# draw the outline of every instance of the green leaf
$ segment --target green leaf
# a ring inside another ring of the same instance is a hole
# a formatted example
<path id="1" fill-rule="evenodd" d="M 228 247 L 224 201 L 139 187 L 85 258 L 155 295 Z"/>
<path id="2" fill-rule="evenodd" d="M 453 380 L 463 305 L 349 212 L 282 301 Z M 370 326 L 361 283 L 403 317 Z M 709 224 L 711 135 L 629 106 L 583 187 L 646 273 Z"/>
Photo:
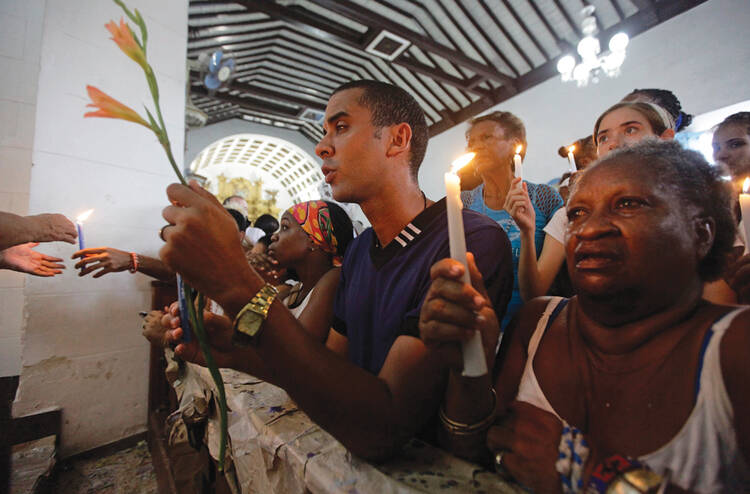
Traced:
<path id="1" fill-rule="evenodd" d="M 143 50 L 146 51 L 146 48 L 148 36 L 146 25 L 138 9 L 135 9 L 135 13 L 136 19 L 134 22 L 136 22 L 140 28 L 143 42 L 142 47 Z"/>
<path id="2" fill-rule="evenodd" d="M 161 137 L 162 131 L 158 124 L 157 124 L 155 119 L 147 107 L 144 104 L 144 108 L 147 114 L 152 130 L 156 133 L 158 137 Z"/>
<path id="3" fill-rule="evenodd" d="M 121 0 L 112 0 L 119 6 L 120 6 L 125 13 L 132 21 L 137 23 L 137 21 L 135 17 L 125 5 L 123 1 Z"/>

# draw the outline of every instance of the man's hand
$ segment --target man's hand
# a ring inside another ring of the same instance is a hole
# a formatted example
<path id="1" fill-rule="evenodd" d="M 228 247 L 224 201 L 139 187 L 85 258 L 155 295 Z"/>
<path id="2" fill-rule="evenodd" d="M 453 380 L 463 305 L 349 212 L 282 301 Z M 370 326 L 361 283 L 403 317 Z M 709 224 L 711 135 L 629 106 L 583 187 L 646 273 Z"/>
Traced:
<path id="1" fill-rule="evenodd" d="M 484 286 L 481 274 L 477 268 L 472 253 L 466 253 L 472 285 L 464 284 L 462 280 L 464 269 L 460 263 L 452 259 L 443 259 L 432 266 L 430 273 L 433 281 L 427 294 L 421 310 L 419 323 L 420 335 L 426 346 L 439 349 L 448 365 L 455 370 L 463 370 L 463 358 L 459 343 L 469 340 L 477 329 L 481 333 L 488 369 L 492 368 L 495 350 L 499 334 L 499 324 Z"/>
<path id="2" fill-rule="evenodd" d="M 65 266 L 60 264 L 63 260 L 59 258 L 46 255 L 32 249 L 39 243 L 34 242 L 18 245 L 8 248 L 0 252 L 0 268 L 4 268 L 37 276 L 46 277 L 50 277 L 61 273 Z"/>
<path id="3" fill-rule="evenodd" d="M 97 279 L 107 273 L 124 271 L 130 268 L 132 261 L 130 253 L 107 247 L 99 247 L 97 248 L 88 248 L 75 252 L 72 256 L 73 259 L 78 258 L 82 259 L 74 265 L 76 269 L 81 269 L 78 276 L 84 276 L 94 271 L 99 270 L 92 276 Z"/>
<path id="4" fill-rule="evenodd" d="M 535 231 L 535 211 L 531 203 L 526 182 L 522 182 L 520 178 L 515 178 L 512 183 L 509 191 L 506 197 L 504 208 L 511 216 L 521 230 L 527 233 Z"/>
<path id="5" fill-rule="evenodd" d="M 194 180 L 189 187 L 177 184 L 170 185 L 167 189 L 167 194 L 172 204 L 163 210 L 163 216 L 170 224 L 161 231 L 166 244 L 160 250 L 160 258 L 170 269 L 181 274 L 187 283 L 225 308 L 226 295 L 237 287 L 248 286 L 248 274 L 252 275 L 252 271 L 246 259 L 240 242 L 238 238 L 236 222 L 211 193 L 202 189 Z"/>
<path id="6" fill-rule="evenodd" d="M 525 402 L 517 402 L 512 405 L 510 412 L 501 423 L 490 428 L 487 435 L 487 446 L 494 453 L 502 452 L 502 466 L 512 475 L 514 479 L 535 492 L 553 493 L 561 491 L 561 482 L 555 466 L 558 455 L 558 448 L 562 430 L 562 425 L 559 419 L 552 414 Z"/>
<path id="7" fill-rule="evenodd" d="M 236 361 L 241 358 L 242 349 L 233 345 L 232 340 L 233 329 L 232 322 L 228 317 L 204 311 L 204 327 L 206 331 L 211 352 L 219 367 L 241 369 L 242 365 Z M 165 313 L 159 324 L 166 328 L 165 340 L 167 344 L 176 344 L 175 353 L 184 360 L 205 366 L 206 362 L 196 338 L 187 343 L 182 341 L 183 331 L 180 325 L 179 307 L 175 303 Z"/>
<path id="8" fill-rule="evenodd" d="M 750 305 L 750 254 L 744 254 L 728 267 L 726 278 L 728 284 L 736 294 L 738 303 L 748 305 Z"/>
<path id="9" fill-rule="evenodd" d="M 61 214 L 41 214 L 34 216 L 28 216 L 27 219 L 30 225 L 34 242 L 43 242 L 62 241 L 74 244 L 77 237 L 77 231 L 74 225 L 68 218 Z"/>

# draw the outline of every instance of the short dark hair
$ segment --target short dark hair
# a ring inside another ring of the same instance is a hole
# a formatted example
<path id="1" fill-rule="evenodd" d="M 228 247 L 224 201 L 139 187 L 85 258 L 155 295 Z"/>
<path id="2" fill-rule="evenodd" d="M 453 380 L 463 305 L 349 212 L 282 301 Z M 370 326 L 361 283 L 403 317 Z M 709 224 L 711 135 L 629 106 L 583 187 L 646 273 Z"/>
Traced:
<path id="1" fill-rule="evenodd" d="M 263 214 L 257 218 L 254 223 L 253 226 L 262 230 L 269 236 L 275 232 L 279 228 L 279 224 L 278 220 L 269 214 Z"/>
<path id="2" fill-rule="evenodd" d="M 630 160 L 641 166 L 658 179 L 661 184 L 673 190 L 682 201 L 696 207 L 702 216 L 712 218 L 714 222 L 715 235 L 713 244 L 706 256 L 699 262 L 698 273 L 703 281 L 711 281 L 719 278 L 723 273 L 735 239 L 736 225 L 732 209 L 732 197 L 731 184 L 723 177 L 729 173 L 724 166 L 711 166 L 697 151 L 684 149 L 678 142 L 647 138 L 636 144 L 616 149 L 598 161 L 583 173 L 586 173 L 604 163 L 613 161 Z"/>
<path id="3" fill-rule="evenodd" d="M 675 123 L 674 130 L 678 132 L 689 126 L 693 120 L 693 116 L 682 111 L 681 103 L 673 92 L 665 89 L 648 88 L 646 89 L 635 89 L 621 100 L 624 101 L 647 101 L 659 105 L 667 111 L 673 119 Z"/>
<path id="4" fill-rule="evenodd" d="M 469 123 L 469 131 L 478 123 L 486 121 L 491 121 L 496 123 L 503 128 L 506 139 L 514 139 L 520 142 L 523 147 L 520 154 L 524 159 L 527 149 L 526 131 L 523 121 L 513 113 L 504 111 L 497 111 L 474 118 Z"/>
<path id="5" fill-rule="evenodd" d="M 417 179 L 419 168 L 425 156 L 429 135 L 424 111 L 414 97 L 406 91 L 398 86 L 375 80 L 355 80 L 343 84 L 334 90 L 332 94 L 351 89 L 361 89 L 362 93 L 358 102 L 370 111 L 372 125 L 378 128 L 405 123 L 411 127 L 410 156 L 409 163 L 412 176 Z"/>
<path id="6" fill-rule="evenodd" d="M 247 218 L 238 211 L 237 210 L 225 208 L 228 213 L 232 216 L 236 223 L 239 231 L 244 232 L 248 225 L 249 227 Z"/>

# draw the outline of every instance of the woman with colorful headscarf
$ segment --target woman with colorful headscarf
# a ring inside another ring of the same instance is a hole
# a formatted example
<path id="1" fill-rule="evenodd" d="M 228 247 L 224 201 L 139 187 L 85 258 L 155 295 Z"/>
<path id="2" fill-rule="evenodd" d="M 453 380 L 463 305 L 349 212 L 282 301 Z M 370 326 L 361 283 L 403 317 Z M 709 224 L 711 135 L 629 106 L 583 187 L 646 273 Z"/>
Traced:
<path id="1" fill-rule="evenodd" d="M 351 220 L 343 209 L 335 203 L 320 200 L 297 203 L 283 213 L 278 231 L 272 235 L 268 251 L 269 256 L 276 261 L 276 269 L 284 269 L 295 274 L 299 281 L 285 299 L 285 303 L 306 329 L 317 338 L 324 342 L 327 338 L 329 327 L 319 321 L 329 321 L 331 317 L 326 317 L 333 310 L 333 301 L 339 280 L 341 261 L 347 247 L 353 238 L 353 229 Z"/>

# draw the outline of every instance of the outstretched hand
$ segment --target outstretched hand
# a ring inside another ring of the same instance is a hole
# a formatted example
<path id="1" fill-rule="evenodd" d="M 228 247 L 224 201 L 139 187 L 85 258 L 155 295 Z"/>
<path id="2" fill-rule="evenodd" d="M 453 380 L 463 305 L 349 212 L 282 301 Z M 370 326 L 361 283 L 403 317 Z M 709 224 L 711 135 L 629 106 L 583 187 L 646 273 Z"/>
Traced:
<path id="1" fill-rule="evenodd" d="M 167 194 L 172 204 L 163 210 L 163 217 L 170 224 L 161 231 L 165 242 L 159 253 L 161 259 L 170 269 L 181 274 L 188 284 L 205 295 L 221 304 L 226 293 L 237 286 L 246 285 L 248 271 L 252 272 L 246 259 L 240 242 L 238 238 L 236 222 L 212 194 L 199 186 L 196 181 L 191 181 L 189 187 L 177 184 L 170 185 L 167 189 Z"/>
<path id="2" fill-rule="evenodd" d="M 436 349 L 442 353 L 447 364 L 455 370 L 460 370 L 464 367 L 460 343 L 470 340 L 476 330 L 480 331 L 488 366 L 491 370 L 499 332 L 499 324 L 486 291 L 481 274 L 476 266 L 472 253 L 466 253 L 471 281 L 471 285 L 463 283 L 464 267 L 459 262 L 449 258 L 438 261 L 431 269 L 430 274 L 433 281 L 427 294 L 420 313 L 419 325 L 421 338 L 427 346 Z"/>
<path id="3" fill-rule="evenodd" d="M 272 256 L 266 253 L 251 252 L 247 255 L 247 259 L 250 264 L 260 276 L 264 278 L 265 281 L 275 286 L 279 284 L 282 277 L 285 273 L 285 269 L 278 266 L 278 261 Z"/>
<path id="4" fill-rule="evenodd" d="M 528 192 L 528 188 L 526 183 L 522 182 L 520 178 L 515 178 L 512 183 L 509 191 L 506 197 L 504 208 L 511 216 L 518 226 L 520 230 L 527 232 L 533 232 L 535 227 L 535 211 L 532 205 Z"/>
<path id="5" fill-rule="evenodd" d="M 74 265 L 76 269 L 81 269 L 78 276 L 84 276 L 94 271 L 99 270 L 92 276 L 97 279 L 107 273 L 124 271 L 130 268 L 132 260 L 129 253 L 109 247 L 85 248 L 76 252 L 72 256 L 73 259 L 78 258 L 82 259 Z"/>
<path id="6" fill-rule="evenodd" d="M 64 261 L 60 258 L 49 256 L 32 249 L 38 245 L 37 241 L 14 246 L 6 249 L 0 252 L 0 267 L 41 277 L 51 277 L 61 273 L 65 266 L 60 262 Z"/>

